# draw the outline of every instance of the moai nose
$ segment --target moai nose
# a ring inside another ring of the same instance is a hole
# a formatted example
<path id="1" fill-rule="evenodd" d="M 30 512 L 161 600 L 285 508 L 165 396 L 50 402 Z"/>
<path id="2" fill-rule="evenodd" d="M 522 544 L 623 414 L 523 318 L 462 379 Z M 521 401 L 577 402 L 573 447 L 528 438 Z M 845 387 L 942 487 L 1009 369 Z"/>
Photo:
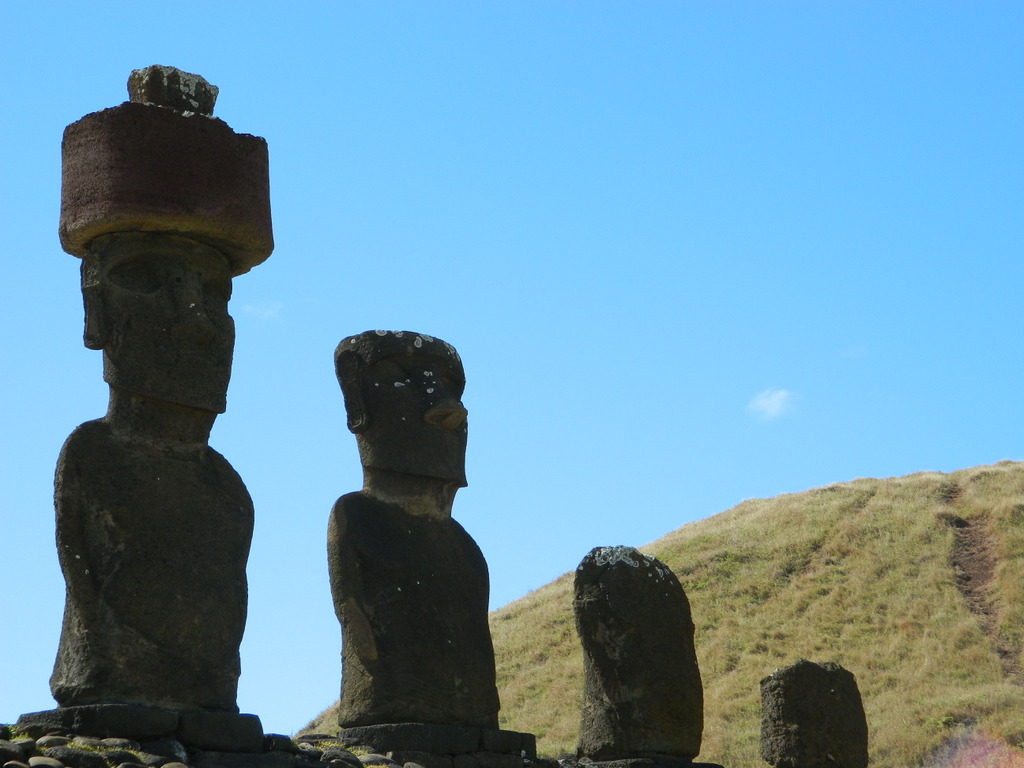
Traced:
<path id="1" fill-rule="evenodd" d="M 171 331 L 172 335 L 178 340 L 201 345 L 211 344 L 216 338 L 218 332 L 206 304 L 200 279 L 196 276 L 188 275 L 176 286 L 175 297 L 177 305 L 177 321 Z"/>
<path id="2" fill-rule="evenodd" d="M 424 415 L 424 422 L 449 430 L 455 430 L 463 427 L 466 423 L 468 412 L 460 402 L 449 398 L 430 408 Z"/>

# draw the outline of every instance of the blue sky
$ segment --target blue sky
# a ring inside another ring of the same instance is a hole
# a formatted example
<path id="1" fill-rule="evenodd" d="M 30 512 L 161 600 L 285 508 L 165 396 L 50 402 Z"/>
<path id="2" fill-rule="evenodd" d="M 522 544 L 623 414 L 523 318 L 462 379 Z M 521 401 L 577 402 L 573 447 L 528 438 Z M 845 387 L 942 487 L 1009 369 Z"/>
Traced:
<path id="1" fill-rule="evenodd" d="M 222 89 L 215 113 L 234 128 L 269 140 L 276 253 L 235 282 L 236 355 L 227 413 L 218 419 L 211 441 L 244 478 L 257 508 L 239 706 L 262 717 L 267 731 L 294 732 L 338 696 L 340 637 L 327 582 L 324 528 L 334 499 L 361 486 L 360 468 L 331 363 L 334 346 L 344 336 L 375 328 L 420 331 L 452 342 L 465 360 L 470 428 L 468 487 L 457 495 L 454 512 L 488 557 L 495 608 L 571 569 L 594 545 L 641 544 L 740 502 L 866 476 L 882 477 L 1024 459 L 1021 292 L 1024 281 L 1024 99 L 1024 6 L 1009 2 L 580 2 L 32 3 L 0 2 L 0 60 L 6 116 L 0 123 L 0 203 L 8 278 L 3 284 L 0 582 L 5 594 L 0 722 L 53 705 L 47 687 L 60 627 L 64 588 L 53 543 L 52 472 L 61 444 L 75 426 L 106 411 L 100 354 L 83 348 L 78 263 L 57 241 L 61 130 L 86 113 L 121 103 L 130 69 L 162 63 L 200 74 Z"/>

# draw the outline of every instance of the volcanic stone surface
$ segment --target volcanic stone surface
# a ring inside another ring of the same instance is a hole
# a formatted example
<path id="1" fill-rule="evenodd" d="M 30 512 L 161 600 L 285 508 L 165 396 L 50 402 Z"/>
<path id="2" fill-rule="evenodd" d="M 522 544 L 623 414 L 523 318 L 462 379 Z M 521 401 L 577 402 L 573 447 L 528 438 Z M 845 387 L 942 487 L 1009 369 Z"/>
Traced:
<path id="1" fill-rule="evenodd" d="M 106 415 L 74 429 L 60 453 L 55 478 L 57 552 L 66 583 L 65 617 L 50 687 L 59 709 L 25 716 L 27 724 L 52 722 L 81 736 L 149 736 L 173 734 L 198 748 L 249 751 L 263 742 L 259 720 L 237 714 L 238 649 L 245 623 L 247 603 L 246 565 L 253 528 L 253 505 L 239 476 L 207 442 L 216 415 L 224 410 L 234 342 L 234 325 L 227 309 L 232 277 L 267 257 L 271 248 L 265 141 L 235 135 L 223 122 L 153 104 L 128 103 L 85 117 L 65 130 L 61 234 L 66 250 L 81 257 L 86 346 L 104 351 L 104 378 L 111 389 Z M 199 95 L 198 81 L 177 79 L 176 90 Z"/>
<path id="2" fill-rule="evenodd" d="M 703 690 L 694 648 L 694 627 L 686 594 L 672 571 L 654 558 L 629 547 L 601 547 L 593 549 L 582 561 L 575 574 L 573 607 L 584 658 L 584 686 L 578 752 L 579 757 L 601 762 L 637 758 L 665 759 L 689 762 L 700 752 L 703 724 Z"/>
<path id="3" fill-rule="evenodd" d="M 855 676 L 839 665 L 831 662 L 820 664 L 801 659 L 792 665 L 775 671 L 760 682 L 762 712 L 760 750 L 764 760 L 777 768 L 865 768 L 868 762 L 868 728 Z"/>
<path id="4" fill-rule="evenodd" d="M 267 259 L 273 248 L 270 210 L 268 149 L 263 138 L 236 133 L 220 119 L 151 104 L 129 102 L 85 116 L 65 129 L 62 145 L 62 183 L 59 234 L 63 249 L 74 256 L 83 257 L 96 237 L 110 233 L 153 231 L 176 234 L 211 244 L 228 257 L 234 275 L 242 274 Z"/>
<path id="5" fill-rule="evenodd" d="M 424 768 L 521 768 L 537 759 L 535 737 L 531 734 L 496 729 L 434 724 L 400 723 L 342 729 L 338 736 L 340 742 L 350 748 L 388 755 L 395 763 L 420 765 Z"/>
<path id="6" fill-rule="evenodd" d="M 183 112 L 196 112 L 207 116 L 212 115 L 219 90 L 199 75 L 188 73 L 173 67 L 154 65 L 149 67 L 132 71 L 129 77 L 127 86 L 131 102 L 163 106 Z"/>
<path id="7" fill-rule="evenodd" d="M 465 484 L 466 411 L 460 400 L 465 380 L 461 362 L 452 347 L 423 333 L 373 331 L 343 340 L 336 351 L 336 366 L 345 399 L 350 429 L 358 435 L 364 472 L 364 490 L 342 496 L 332 510 L 328 533 L 328 556 L 334 605 L 343 631 L 342 688 L 339 723 L 343 728 L 383 724 L 414 723 L 496 728 L 498 707 L 493 651 L 487 620 L 489 581 L 486 563 L 476 543 L 450 515 L 455 491 Z"/>

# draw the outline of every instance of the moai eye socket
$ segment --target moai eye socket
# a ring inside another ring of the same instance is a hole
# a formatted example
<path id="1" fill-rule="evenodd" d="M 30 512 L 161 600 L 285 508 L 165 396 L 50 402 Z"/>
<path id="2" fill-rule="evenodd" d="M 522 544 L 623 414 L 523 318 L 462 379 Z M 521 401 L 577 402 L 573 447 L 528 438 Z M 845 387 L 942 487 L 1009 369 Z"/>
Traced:
<path id="1" fill-rule="evenodd" d="M 142 259 L 128 259 L 112 267 L 107 273 L 108 280 L 114 285 L 125 290 L 141 293 L 153 293 L 160 289 L 162 282 L 160 277 L 153 265 Z"/>
<path id="2" fill-rule="evenodd" d="M 369 368 L 367 381 L 375 388 L 404 387 L 408 382 L 408 375 L 405 369 L 394 360 L 386 358 L 374 362 Z"/>

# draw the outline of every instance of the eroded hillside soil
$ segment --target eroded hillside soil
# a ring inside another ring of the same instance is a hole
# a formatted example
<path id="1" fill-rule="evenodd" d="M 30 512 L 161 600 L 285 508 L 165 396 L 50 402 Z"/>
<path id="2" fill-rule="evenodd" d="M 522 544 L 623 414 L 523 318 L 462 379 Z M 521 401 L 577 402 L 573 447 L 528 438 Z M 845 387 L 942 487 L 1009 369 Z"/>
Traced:
<path id="1" fill-rule="evenodd" d="M 954 538 L 951 559 L 957 586 L 969 610 L 977 619 L 981 628 L 997 651 L 1004 674 L 1014 682 L 1024 685 L 1024 677 L 1021 670 L 1019 650 L 1004 641 L 998 634 L 998 616 L 989 596 L 989 592 L 995 573 L 997 562 L 995 540 L 988 528 L 988 521 L 982 517 L 975 517 L 969 520 L 952 514 L 946 521 L 953 528 Z M 944 491 L 944 500 L 949 504 L 954 505 L 962 494 L 962 487 L 951 483 Z"/>

